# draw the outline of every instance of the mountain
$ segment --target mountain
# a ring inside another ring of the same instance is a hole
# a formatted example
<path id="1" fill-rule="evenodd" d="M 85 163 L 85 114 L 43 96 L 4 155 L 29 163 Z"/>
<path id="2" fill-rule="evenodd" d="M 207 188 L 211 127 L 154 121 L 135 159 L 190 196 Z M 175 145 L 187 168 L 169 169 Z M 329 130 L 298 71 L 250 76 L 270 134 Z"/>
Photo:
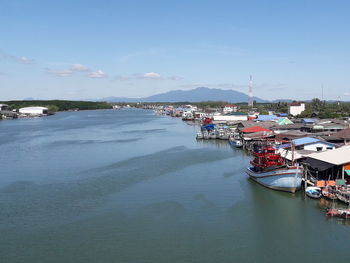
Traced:
<path id="1" fill-rule="evenodd" d="M 233 90 L 212 89 L 204 87 L 201 87 L 190 90 L 179 90 L 171 91 L 142 98 L 133 98 L 113 97 L 109 97 L 101 99 L 102 101 L 115 102 L 186 102 L 215 101 L 225 101 L 235 103 L 248 101 L 248 95 L 244 93 Z M 252 98 L 258 102 L 267 102 L 269 101 L 254 97 Z"/>
<path id="2" fill-rule="evenodd" d="M 293 100 L 289 99 L 278 99 L 271 101 L 274 103 L 282 102 L 289 103 L 293 102 Z"/>

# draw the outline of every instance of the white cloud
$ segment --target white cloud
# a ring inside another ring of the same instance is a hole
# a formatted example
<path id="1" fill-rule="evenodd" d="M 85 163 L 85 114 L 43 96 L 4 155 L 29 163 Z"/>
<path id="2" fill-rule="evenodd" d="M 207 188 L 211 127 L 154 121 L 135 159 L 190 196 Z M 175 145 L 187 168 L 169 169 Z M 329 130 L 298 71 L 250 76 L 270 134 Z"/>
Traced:
<path id="1" fill-rule="evenodd" d="M 17 60 L 22 63 L 27 64 L 34 64 L 34 60 L 29 58 L 25 56 L 22 56 L 17 59 Z"/>
<path id="2" fill-rule="evenodd" d="M 47 69 L 47 71 L 48 73 L 57 77 L 68 77 L 72 75 L 73 73 L 73 71 L 69 70 L 55 70 Z"/>
<path id="3" fill-rule="evenodd" d="M 94 72 L 90 72 L 87 76 L 90 78 L 106 78 L 107 76 L 107 74 L 101 70 L 98 70 Z"/>
<path id="4" fill-rule="evenodd" d="M 3 59 L 18 62 L 25 64 L 33 64 L 35 63 L 34 59 L 31 59 L 25 56 L 22 56 L 20 57 L 9 54 L 6 53 L 1 50 L 0 51 L 0 59 Z"/>
<path id="5" fill-rule="evenodd" d="M 73 71 L 82 72 L 86 72 L 91 70 L 86 66 L 81 64 L 72 64 L 71 68 L 69 68 Z"/>
<path id="6" fill-rule="evenodd" d="M 350 92 L 345 92 L 344 95 L 346 96 L 350 96 Z"/>
<path id="7" fill-rule="evenodd" d="M 162 76 L 158 73 L 152 72 L 148 72 L 150 73 L 145 73 L 144 72 L 143 77 L 147 79 L 147 78 L 152 79 L 160 79 L 161 77 Z"/>

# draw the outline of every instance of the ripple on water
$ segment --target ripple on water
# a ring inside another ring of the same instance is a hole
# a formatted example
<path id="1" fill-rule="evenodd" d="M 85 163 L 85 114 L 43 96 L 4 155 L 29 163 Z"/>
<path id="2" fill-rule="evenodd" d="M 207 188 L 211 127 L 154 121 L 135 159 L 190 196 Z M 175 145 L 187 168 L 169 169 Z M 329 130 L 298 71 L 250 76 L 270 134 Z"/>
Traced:
<path id="1" fill-rule="evenodd" d="M 88 177 L 72 182 L 67 183 L 45 184 L 41 185 L 30 182 L 16 182 L 0 190 L 0 204 L 2 208 L 0 211 L 0 221 L 3 228 L 30 228 L 34 226 L 42 226 L 66 222 L 90 212 L 95 208 L 103 203 L 109 195 L 122 191 L 129 187 L 147 180 L 161 176 L 193 165 L 231 158 L 231 155 L 227 152 L 214 149 L 188 149 L 182 146 L 172 148 L 151 154 L 132 158 L 112 164 L 85 171 L 85 173 Z"/>

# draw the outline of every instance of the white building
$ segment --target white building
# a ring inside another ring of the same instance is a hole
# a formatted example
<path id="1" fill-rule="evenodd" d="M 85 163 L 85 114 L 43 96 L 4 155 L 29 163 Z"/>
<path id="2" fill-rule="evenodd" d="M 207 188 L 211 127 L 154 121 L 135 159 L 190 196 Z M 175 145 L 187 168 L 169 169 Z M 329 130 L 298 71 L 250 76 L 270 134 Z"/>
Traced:
<path id="1" fill-rule="evenodd" d="M 305 103 L 297 102 L 295 103 L 293 103 L 289 105 L 288 112 L 290 115 L 295 116 L 300 115 L 304 110 L 305 112 Z"/>
<path id="2" fill-rule="evenodd" d="M 48 113 L 48 108 L 44 107 L 27 107 L 23 108 L 20 108 L 18 113 L 30 116 L 34 116 L 47 115 Z"/>
<path id="3" fill-rule="evenodd" d="M 220 122 L 239 121 L 249 120 L 248 119 L 248 115 L 214 115 L 213 117 L 213 121 Z"/>
<path id="4" fill-rule="evenodd" d="M 237 106 L 235 105 L 225 105 L 225 107 L 223 109 L 223 113 L 226 114 L 234 112 L 237 112 Z"/>
<path id="5" fill-rule="evenodd" d="M 8 110 L 8 105 L 6 104 L 0 104 L 0 111 L 4 111 Z"/>

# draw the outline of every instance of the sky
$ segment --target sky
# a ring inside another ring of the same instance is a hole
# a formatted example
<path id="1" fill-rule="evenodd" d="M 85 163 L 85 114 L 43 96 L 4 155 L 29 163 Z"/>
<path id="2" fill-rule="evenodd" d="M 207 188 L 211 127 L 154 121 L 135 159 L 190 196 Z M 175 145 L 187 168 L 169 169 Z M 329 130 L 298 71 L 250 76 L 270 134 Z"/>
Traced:
<path id="1" fill-rule="evenodd" d="M 271 0 L 258 1 L 188 0 L 109 1 L 105 0 L 62 0 L 58 1 L 44 0 L 0 0 L 0 100 L 32 98 L 39 99 L 97 99 L 111 96 L 120 97 L 144 97 L 172 90 L 185 90 L 201 87 L 231 89 L 247 93 L 250 74 L 253 78 L 253 95 L 265 99 L 287 99 L 304 100 L 317 97 L 326 99 L 333 100 L 350 100 L 350 1 L 298 0 L 291 1 Z"/>

